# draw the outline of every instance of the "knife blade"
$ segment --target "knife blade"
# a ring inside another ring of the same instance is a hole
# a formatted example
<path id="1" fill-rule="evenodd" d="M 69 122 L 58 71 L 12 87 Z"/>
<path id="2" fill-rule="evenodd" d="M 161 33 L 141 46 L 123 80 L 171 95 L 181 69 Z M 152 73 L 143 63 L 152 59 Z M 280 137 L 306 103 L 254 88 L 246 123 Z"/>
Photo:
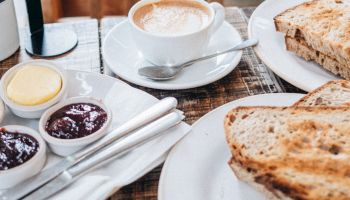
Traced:
<path id="1" fill-rule="evenodd" d="M 46 184 L 41 188 L 34 192 L 30 195 L 29 196 L 24 198 L 24 200 L 29 200 L 27 199 L 36 200 L 42 200 L 46 199 L 54 194 L 58 191 L 61 190 L 73 182 L 73 178 L 71 174 L 69 172 L 65 171 L 59 175 L 57 176 L 52 180 Z"/>
<path id="2" fill-rule="evenodd" d="M 124 154 L 128 152 L 134 148 L 143 144 L 149 141 L 165 132 L 165 131 L 181 122 L 184 118 L 183 115 L 176 112 L 173 112 L 155 121 L 140 129 L 136 133 L 126 137 L 120 142 L 107 148 L 100 152 L 65 171 L 43 186 L 26 197 L 25 196 L 24 200 L 37 200 L 46 199 L 55 194 L 63 189 L 67 186 L 74 182 L 75 179 L 80 176 L 84 173 L 91 169 L 105 164 L 109 162 L 119 156 Z"/>
<path id="3" fill-rule="evenodd" d="M 95 153 L 105 147 L 109 145 L 118 139 L 135 130 L 157 119 L 167 113 L 176 108 L 177 104 L 177 100 L 172 97 L 168 97 L 161 100 L 146 110 L 142 112 L 116 129 L 100 140 L 83 150 L 65 158 L 56 164 L 49 168 L 32 177 L 13 187 L 3 192 L 0 198 L 2 200 L 14 200 L 22 198 L 51 180 L 58 176 L 62 172 L 71 167 L 82 160 Z"/>

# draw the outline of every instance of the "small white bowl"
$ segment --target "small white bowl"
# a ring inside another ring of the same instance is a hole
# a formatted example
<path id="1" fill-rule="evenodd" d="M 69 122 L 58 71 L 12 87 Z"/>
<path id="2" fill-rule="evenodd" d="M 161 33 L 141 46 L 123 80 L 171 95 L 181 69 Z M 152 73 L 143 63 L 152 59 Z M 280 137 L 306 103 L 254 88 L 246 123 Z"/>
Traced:
<path id="1" fill-rule="evenodd" d="M 66 74 L 64 69 L 59 66 L 54 62 L 46 60 L 42 60 L 38 59 L 39 60 L 34 60 L 23 62 L 12 67 L 2 76 L 1 81 L 0 94 L 5 103 L 11 110 L 14 114 L 20 117 L 25 118 L 40 118 L 44 111 L 53 105 L 60 101 L 65 97 L 67 85 L 67 79 Z M 33 106 L 27 106 L 18 104 L 9 99 L 7 95 L 7 87 L 9 83 L 19 69 L 29 64 L 33 64 L 41 66 L 47 67 L 56 71 L 61 76 L 62 82 L 62 87 L 58 94 L 53 98 L 46 102 L 42 104 Z"/>
<path id="2" fill-rule="evenodd" d="M 63 156 L 67 156 L 73 153 L 78 151 L 86 146 L 91 143 L 97 140 L 106 135 L 109 126 L 112 118 L 111 112 L 102 101 L 91 97 L 73 97 L 66 100 L 55 105 L 49 109 L 45 111 L 40 119 L 39 124 L 39 131 L 44 139 L 48 144 L 53 152 L 58 155 Z M 73 139 L 62 139 L 54 137 L 48 134 L 45 129 L 46 124 L 52 114 L 64 106 L 75 103 L 90 103 L 98 106 L 104 110 L 107 114 L 107 120 L 101 128 L 95 132 L 87 136 L 79 138 Z"/>
<path id="3" fill-rule="evenodd" d="M 9 125 L 2 127 L 11 132 L 17 132 L 30 135 L 37 140 L 39 144 L 39 148 L 35 155 L 30 159 L 24 163 L 20 165 L 10 169 L 6 170 L 0 170 L 0 189 L 6 189 L 11 187 L 40 172 L 44 165 L 46 160 L 46 145 L 44 141 L 38 132 L 28 127 L 15 125 Z"/>
<path id="4" fill-rule="evenodd" d="M 0 98 L 0 123 L 1 123 L 4 117 L 5 111 L 5 107 L 3 102 Z"/>

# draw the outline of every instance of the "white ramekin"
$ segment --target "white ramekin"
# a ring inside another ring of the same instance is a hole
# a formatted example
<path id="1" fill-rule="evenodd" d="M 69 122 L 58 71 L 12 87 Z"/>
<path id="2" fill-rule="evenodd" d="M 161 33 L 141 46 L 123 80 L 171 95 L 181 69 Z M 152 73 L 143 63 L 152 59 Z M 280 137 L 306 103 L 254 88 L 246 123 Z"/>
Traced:
<path id="1" fill-rule="evenodd" d="M 45 163 L 46 159 L 46 145 L 44 141 L 38 132 L 28 127 L 16 125 L 10 125 L 2 127 L 11 132 L 17 132 L 30 135 L 37 140 L 39 144 L 39 148 L 37 153 L 30 159 L 24 163 L 20 165 L 10 169 L 6 170 L 0 170 L 0 189 L 5 189 L 9 188 L 38 173 L 43 167 Z"/>
<path id="2" fill-rule="evenodd" d="M 0 123 L 1 123 L 4 117 L 5 111 L 5 107 L 3 102 L 0 98 Z"/>
<path id="3" fill-rule="evenodd" d="M 99 139 L 104 136 L 107 132 L 109 126 L 112 119 L 112 115 L 111 112 L 105 104 L 100 100 L 96 99 L 92 97 L 73 97 L 66 100 L 55 105 L 49 109 L 45 111 L 40 119 L 39 124 L 39 130 L 41 134 L 44 139 L 48 144 L 53 152 L 58 155 L 63 156 L 67 156 L 73 153 L 78 151 L 86 146 L 91 143 Z M 98 106 L 102 108 L 107 114 L 107 119 L 104 125 L 100 129 L 93 133 L 87 136 L 81 138 L 71 139 L 62 139 L 54 137 L 48 134 L 45 129 L 46 124 L 52 114 L 64 106 L 75 103 L 90 103 Z"/>
<path id="4" fill-rule="evenodd" d="M 53 105 L 62 100 L 65 96 L 67 88 L 67 79 L 66 74 L 64 69 L 59 66 L 54 62 L 46 60 L 42 60 L 38 59 L 39 60 L 34 60 L 23 62 L 12 67 L 2 76 L 1 81 L 0 94 L 5 103 L 11 110 L 14 114 L 20 117 L 25 118 L 40 118 L 44 111 Z M 61 76 L 62 82 L 62 87 L 58 94 L 54 97 L 48 101 L 42 104 L 33 106 L 27 106 L 18 104 L 9 99 L 7 95 L 7 87 L 9 83 L 19 69 L 29 64 L 37 65 L 47 67 L 56 71 Z"/>

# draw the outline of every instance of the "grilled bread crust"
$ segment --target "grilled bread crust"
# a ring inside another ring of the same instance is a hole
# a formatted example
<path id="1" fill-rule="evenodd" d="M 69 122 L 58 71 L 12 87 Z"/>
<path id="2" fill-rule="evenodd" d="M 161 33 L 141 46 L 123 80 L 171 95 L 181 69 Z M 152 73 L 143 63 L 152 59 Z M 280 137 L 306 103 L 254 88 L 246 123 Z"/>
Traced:
<path id="1" fill-rule="evenodd" d="M 293 38 L 297 38 L 305 40 L 306 44 L 313 49 L 335 59 L 340 63 L 347 66 L 350 62 L 350 0 L 312 0 L 287 10 L 277 15 L 274 19 L 275 26 L 277 31 L 282 32 L 287 36 Z"/>
<path id="2" fill-rule="evenodd" d="M 225 118 L 224 126 L 227 141 L 233 156 L 229 162 L 231 168 L 239 179 L 248 183 L 266 195 L 270 199 L 341 199 L 350 199 L 350 144 L 347 143 L 350 139 L 350 81 L 332 81 L 310 93 L 290 107 L 239 107 L 230 111 Z M 284 33 L 287 50 L 291 51 L 307 60 L 313 60 L 333 73 L 350 80 L 350 0 L 313 0 L 285 11 L 274 18 L 276 30 Z"/>
<path id="3" fill-rule="evenodd" d="M 287 50 L 292 52 L 308 61 L 314 61 L 320 65 L 325 69 L 331 72 L 336 75 L 340 76 L 348 80 L 350 80 L 350 66 L 344 65 L 340 63 L 334 58 L 333 58 L 313 49 L 306 44 L 304 40 L 300 39 L 293 38 L 286 36 L 285 38 L 285 42 Z"/>
<path id="4" fill-rule="evenodd" d="M 350 81 L 344 80 L 334 80 L 328 82 L 320 87 L 309 93 L 302 98 L 293 105 L 294 106 L 350 106 Z"/>
<path id="5" fill-rule="evenodd" d="M 350 108 L 346 107 L 239 107 L 230 111 L 225 118 L 225 131 L 227 140 L 233 156 L 229 164 L 239 179 L 247 182 L 266 194 L 271 199 L 350 199 L 350 146 L 348 142 L 350 138 Z"/>

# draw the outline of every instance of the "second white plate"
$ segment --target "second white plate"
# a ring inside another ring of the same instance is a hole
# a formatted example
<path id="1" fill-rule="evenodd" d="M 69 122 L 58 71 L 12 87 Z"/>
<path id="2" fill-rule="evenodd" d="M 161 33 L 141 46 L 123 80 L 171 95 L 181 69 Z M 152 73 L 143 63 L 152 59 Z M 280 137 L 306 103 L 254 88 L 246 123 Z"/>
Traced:
<path id="1" fill-rule="evenodd" d="M 152 81 L 137 74 L 138 69 L 143 66 L 153 65 L 147 61 L 137 49 L 131 36 L 129 22 L 125 20 L 113 28 L 107 35 L 103 43 L 102 50 L 103 57 L 108 66 L 115 74 L 132 83 L 142 86 L 157 89 L 172 90 L 183 89 L 187 89 L 202 86 L 213 82 L 220 79 L 228 74 L 236 67 L 240 60 L 242 55 L 242 51 L 233 52 L 200 62 L 196 63 L 185 69 L 174 79 L 167 81 Z M 241 38 L 238 32 L 229 23 L 225 22 L 212 37 L 209 44 L 208 48 L 205 53 L 207 55 L 229 49 L 240 42 Z M 192 49 L 183 49 L 184 54 Z"/>
<path id="2" fill-rule="evenodd" d="M 295 94 L 286 93 L 282 94 L 270 94 L 253 96 L 241 99 L 224 105 L 214 110 L 207 114 L 195 123 L 192 127 L 192 131 L 172 149 L 163 167 L 159 184 L 158 194 L 159 200 L 194 200 L 198 199 L 203 200 L 258 200 L 265 199 L 262 195 L 237 179 L 227 163 L 230 158 L 231 154 L 225 139 L 223 124 L 224 117 L 230 109 L 239 106 L 251 106 L 255 105 L 278 106 L 288 106 L 292 104 L 303 96 L 302 94 Z"/>
<path id="3" fill-rule="evenodd" d="M 279 76 L 295 86 L 306 91 L 310 91 L 331 80 L 338 79 L 339 78 L 315 63 L 306 61 L 303 59 L 286 50 L 284 40 L 283 34 L 276 32 L 273 19 L 275 16 L 289 8 L 293 7 L 306 1 L 307 0 L 266 0 L 256 9 L 250 19 L 248 30 L 249 38 L 259 38 L 259 44 L 254 48 L 257 54 L 268 67 Z"/>

